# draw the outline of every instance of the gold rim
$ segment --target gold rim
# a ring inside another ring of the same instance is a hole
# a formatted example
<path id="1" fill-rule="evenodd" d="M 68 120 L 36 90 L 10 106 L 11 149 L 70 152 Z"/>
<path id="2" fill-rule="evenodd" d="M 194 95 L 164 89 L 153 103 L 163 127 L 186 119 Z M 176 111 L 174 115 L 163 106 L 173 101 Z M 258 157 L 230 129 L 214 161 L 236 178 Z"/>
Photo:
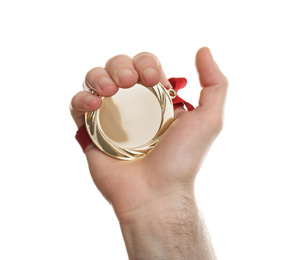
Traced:
<path id="1" fill-rule="evenodd" d="M 157 101 L 157 109 L 159 109 L 158 115 L 161 117 L 154 123 L 152 118 L 149 118 L 149 113 L 147 114 L 148 118 L 146 118 L 147 122 L 154 125 L 155 132 L 153 131 L 153 136 L 139 145 L 137 144 L 133 147 L 126 147 L 112 140 L 106 132 L 102 124 L 100 115 L 107 109 L 102 105 L 101 108 L 96 111 L 86 113 L 85 120 L 87 130 L 94 144 L 103 152 L 115 158 L 126 160 L 131 160 L 142 157 L 150 151 L 158 141 L 161 136 L 172 123 L 174 116 L 174 111 L 172 101 L 172 93 L 169 93 L 161 83 L 149 88 L 143 86 L 140 84 L 136 84 L 147 90 L 148 95 Z M 104 103 L 108 98 L 102 98 Z M 142 100 L 143 105 L 146 100 Z M 125 91 L 126 95 L 130 92 Z M 150 109 L 149 112 L 151 111 L 150 107 L 145 109 Z M 129 103 L 128 105 L 133 105 Z M 126 99 L 128 99 L 127 95 Z"/>

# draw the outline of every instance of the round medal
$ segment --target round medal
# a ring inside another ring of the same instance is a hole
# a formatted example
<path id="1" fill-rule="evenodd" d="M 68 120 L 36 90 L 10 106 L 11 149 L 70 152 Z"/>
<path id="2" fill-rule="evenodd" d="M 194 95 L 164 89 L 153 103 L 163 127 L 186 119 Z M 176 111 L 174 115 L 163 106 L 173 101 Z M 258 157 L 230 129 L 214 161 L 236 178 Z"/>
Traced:
<path id="1" fill-rule="evenodd" d="M 172 101 L 174 97 L 174 90 L 167 91 L 165 87 L 159 83 L 152 87 L 146 87 L 140 84 L 137 84 L 131 88 L 125 89 L 120 88 L 118 92 L 113 97 L 102 97 L 103 101 L 101 107 L 96 111 L 86 113 L 85 120 L 87 131 L 95 145 L 102 151 L 111 156 L 119 159 L 130 160 L 142 157 L 149 152 L 158 141 L 160 137 L 173 121 L 174 115 L 174 111 Z"/>

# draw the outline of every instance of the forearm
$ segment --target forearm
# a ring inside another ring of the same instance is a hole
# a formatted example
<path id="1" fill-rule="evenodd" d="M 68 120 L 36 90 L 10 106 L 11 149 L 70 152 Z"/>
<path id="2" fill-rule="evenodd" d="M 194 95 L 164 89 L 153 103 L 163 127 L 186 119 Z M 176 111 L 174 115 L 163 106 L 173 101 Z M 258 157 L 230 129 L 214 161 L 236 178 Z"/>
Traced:
<path id="1" fill-rule="evenodd" d="M 207 231 L 204 226 L 199 214 L 195 200 L 194 195 L 183 194 L 179 196 L 170 196 L 165 198 L 161 197 L 148 203 L 144 208 L 137 209 L 135 213 L 133 212 L 128 221 L 121 222 L 121 228 L 125 242 L 130 260 L 140 259 L 151 260 L 164 259 L 168 260 L 171 259 L 212 260 L 216 259 L 213 248 L 210 242 Z"/>

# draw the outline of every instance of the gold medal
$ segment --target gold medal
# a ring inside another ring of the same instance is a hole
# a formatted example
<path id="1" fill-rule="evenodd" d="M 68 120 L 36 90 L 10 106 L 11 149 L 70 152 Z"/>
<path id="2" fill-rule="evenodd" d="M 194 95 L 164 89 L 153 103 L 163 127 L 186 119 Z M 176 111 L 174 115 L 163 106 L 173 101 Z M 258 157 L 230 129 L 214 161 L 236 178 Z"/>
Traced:
<path id="1" fill-rule="evenodd" d="M 85 120 L 87 131 L 94 144 L 102 151 L 111 156 L 119 159 L 130 160 L 142 157 L 150 151 L 173 121 L 174 115 L 172 100 L 176 95 L 174 89 L 167 90 L 160 82 L 152 87 L 146 87 L 140 84 L 137 84 L 131 88 L 125 89 L 120 88 L 118 92 L 113 97 L 102 97 L 103 101 L 101 107 L 96 111 L 86 113 Z"/>

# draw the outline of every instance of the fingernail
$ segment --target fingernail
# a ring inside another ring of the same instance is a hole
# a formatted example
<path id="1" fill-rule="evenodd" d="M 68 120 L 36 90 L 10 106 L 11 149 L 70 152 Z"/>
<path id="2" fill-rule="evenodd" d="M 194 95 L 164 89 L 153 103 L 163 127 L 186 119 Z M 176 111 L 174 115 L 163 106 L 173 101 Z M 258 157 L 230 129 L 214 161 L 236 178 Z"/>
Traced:
<path id="1" fill-rule="evenodd" d="M 151 67 L 146 68 L 143 72 L 143 77 L 145 81 L 149 81 L 149 80 L 154 78 L 158 73 L 157 70 Z"/>
<path id="2" fill-rule="evenodd" d="M 112 80 L 107 77 L 101 77 L 99 80 L 98 85 L 99 83 L 99 90 L 102 91 L 98 94 L 104 94 L 102 93 L 106 88 L 111 87 L 111 89 L 114 85 L 115 87 L 115 85 Z"/>
<path id="3" fill-rule="evenodd" d="M 212 54 L 209 48 L 208 49 L 209 53 L 208 51 L 209 54 L 208 54 L 211 59 L 213 64 L 216 69 L 219 69 L 217 64 L 214 59 Z"/>
<path id="4" fill-rule="evenodd" d="M 213 56 L 210 49 L 208 48 L 209 55 L 213 61 Z"/>
<path id="5" fill-rule="evenodd" d="M 132 77 L 133 75 L 132 71 L 130 69 L 124 68 L 122 69 L 118 72 L 118 75 L 117 75 L 120 82 Z"/>
<path id="6" fill-rule="evenodd" d="M 89 94 L 90 95 L 86 95 L 84 98 L 84 102 L 86 105 L 90 105 L 92 100 L 95 98 L 93 95 Z"/>
<path id="7" fill-rule="evenodd" d="M 99 85 L 100 87 L 104 87 L 111 84 L 112 82 L 109 78 L 105 77 L 101 77 L 99 80 Z"/>

